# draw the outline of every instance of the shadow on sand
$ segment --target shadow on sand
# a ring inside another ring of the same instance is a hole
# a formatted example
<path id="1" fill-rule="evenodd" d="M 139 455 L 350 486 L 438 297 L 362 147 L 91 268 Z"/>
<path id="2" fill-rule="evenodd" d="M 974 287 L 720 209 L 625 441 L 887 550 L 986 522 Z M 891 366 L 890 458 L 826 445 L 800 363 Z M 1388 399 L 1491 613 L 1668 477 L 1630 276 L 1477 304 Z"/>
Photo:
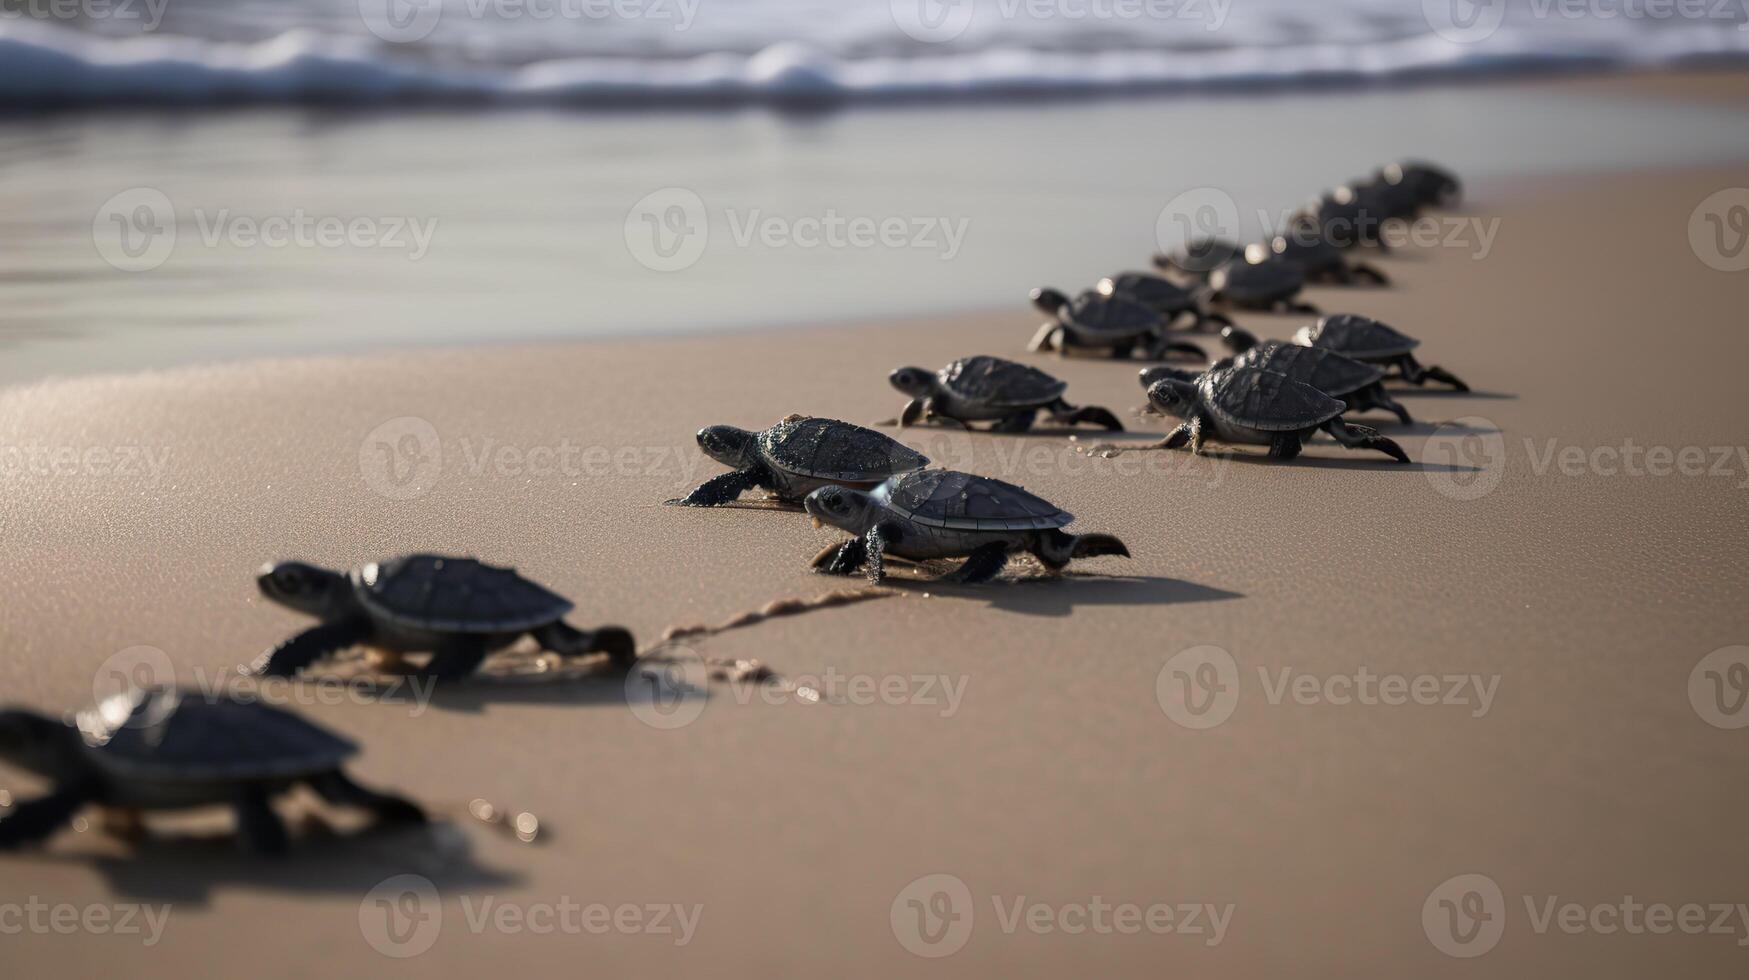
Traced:
<path id="1" fill-rule="evenodd" d="M 1242 594 L 1180 580 L 1157 576 L 1098 576 L 1073 573 L 1061 576 L 1039 576 L 974 585 L 959 584 L 936 579 L 888 577 L 886 586 L 914 593 L 926 592 L 941 597 L 984 601 L 993 609 L 1031 615 L 1059 617 L 1070 615 L 1076 608 L 1096 606 L 1135 607 L 1240 599 Z"/>

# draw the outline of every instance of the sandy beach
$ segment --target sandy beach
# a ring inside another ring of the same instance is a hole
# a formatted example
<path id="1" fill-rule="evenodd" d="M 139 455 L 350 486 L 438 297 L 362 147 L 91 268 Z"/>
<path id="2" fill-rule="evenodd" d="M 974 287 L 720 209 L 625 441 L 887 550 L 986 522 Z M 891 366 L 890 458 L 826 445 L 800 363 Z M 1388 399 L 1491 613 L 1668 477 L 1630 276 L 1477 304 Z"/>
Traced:
<path id="1" fill-rule="evenodd" d="M 1134 558 L 1080 562 L 1060 581 L 1022 564 L 992 587 L 949 587 L 901 573 L 878 597 L 689 637 L 658 652 L 697 690 L 676 707 L 646 704 L 616 675 L 484 679 L 421 701 L 402 689 L 321 699 L 312 684 L 289 694 L 301 710 L 363 743 L 357 774 L 424 800 L 443 821 L 434 832 L 302 841 L 294 860 L 263 866 L 208 835 L 129 853 L 93 829 L 0 861 L 7 896 L 53 903 L 171 905 L 160 935 L 5 935 L 6 973 L 301 976 L 682 975 L 747 976 L 1553 976 L 1739 975 L 1745 949 L 1743 734 L 1706 709 L 1703 657 L 1749 640 L 1749 455 L 1743 448 L 1744 278 L 1690 237 L 1691 215 L 1712 194 L 1744 183 L 1740 166 L 1520 181 L 1464 205 L 1495 233 L 1482 259 L 1473 241 L 1408 248 L 1379 260 L 1394 289 L 1309 292 L 1314 302 L 1396 323 L 1477 392 L 1403 391 L 1417 426 L 1383 426 L 1418 462 L 1406 467 L 1318 442 L 1290 466 L 1251 452 L 1088 454 L 1092 443 L 1143 446 L 1166 429 L 1143 415 L 1135 363 L 1038 358 L 1078 403 L 1110 406 L 1133 432 L 991 436 L 930 427 L 900 436 L 939 463 L 1015 481 L 1128 542 Z M 874 424 L 903 407 L 885 374 L 980 352 L 1017 357 L 1037 323 L 1016 283 L 1014 307 L 982 314 L 738 334 L 276 360 L 39 382 L 0 390 L 6 560 L 0 567 L 0 686 L 6 700 L 64 709 L 88 702 L 107 665 L 164 664 L 185 684 L 220 678 L 302 625 L 255 593 L 256 566 L 290 556 L 341 567 L 424 549 L 508 563 L 577 601 L 576 623 L 623 623 L 651 648 L 668 632 L 861 585 L 812 574 L 807 561 L 838 534 L 758 503 L 708 512 L 661 505 L 718 471 L 691 439 L 707 423 L 763 427 L 794 411 Z M 1447 955 L 1429 939 L 1455 875 L 1495 882 L 1501 937 L 1476 961 Z M 1724 933 L 1564 931 L 1562 906 L 1730 905 Z M 388 934 L 371 889 L 410 872 L 438 896 Z M 540 817 L 542 834 L 528 845 L 467 815 L 473 798 Z M 952 875 L 950 956 L 915 930 L 942 880 Z M 1187 712 L 1170 694 L 1197 664 L 1214 665 L 1216 714 Z M 600 931 L 537 927 L 574 902 L 644 923 Z M 685 658 L 762 661 L 781 681 L 734 684 Z M 1240 315 L 1259 336 L 1288 336 L 1303 317 Z M 1715 75 L 1691 88 L 1742 106 L 1741 78 Z M 1173 928 L 1120 931 L 1165 907 Z M 1 786 L 22 797 L 37 786 L 8 772 Z"/>

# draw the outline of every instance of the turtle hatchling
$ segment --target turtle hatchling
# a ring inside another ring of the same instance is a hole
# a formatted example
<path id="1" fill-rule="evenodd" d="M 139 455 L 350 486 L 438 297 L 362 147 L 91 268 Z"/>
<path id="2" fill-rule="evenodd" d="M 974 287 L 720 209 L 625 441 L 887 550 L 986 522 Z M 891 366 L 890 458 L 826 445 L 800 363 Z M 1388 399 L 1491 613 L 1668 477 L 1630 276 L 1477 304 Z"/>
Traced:
<path id="1" fill-rule="evenodd" d="M 1223 331 L 1223 336 L 1237 355 L 1217 361 L 1213 368 L 1250 367 L 1283 373 L 1296 380 L 1310 384 L 1331 397 L 1344 400 L 1350 413 L 1378 409 L 1393 412 L 1405 426 L 1414 422 L 1403 405 L 1390 396 L 1383 386 L 1385 371 L 1379 366 L 1357 360 L 1332 349 L 1310 347 L 1276 341 L 1262 342 L 1243 328 L 1233 327 Z M 1143 381 L 1144 388 L 1151 387 L 1146 370 Z"/>
<path id="2" fill-rule="evenodd" d="M 864 568 L 870 581 L 879 584 L 884 578 L 883 556 L 892 555 L 915 561 L 961 557 L 967 560 L 947 578 L 953 582 L 985 582 L 999 574 L 1013 552 L 1028 552 L 1053 572 L 1063 569 L 1071 560 L 1111 555 L 1129 557 L 1123 541 L 1106 534 L 1071 535 L 1061 529 L 1073 521 L 1073 515 L 1017 486 L 998 480 L 950 470 L 923 470 L 897 476 L 869 492 L 837 487 L 823 487 L 808 496 L 804 506 L 817 525 L 830 524 L 855 536 L 824 551 L 814 559 L 814 568 L 825 573 L 851 575 Z"/>
<path id="3" fill-rule="evenodd" d="M 1191 317 L 1187 329 L 1194 330 L 1230 325 L 1232 321 L 1223 314 L 1205 311 L 1196 293 L 1163 277 L 1146 273 L 1130 272 L 1102 279 L 1095 287 L 1096 292 L 1105 296 L 1118 296 L 1152 309 L 1161 315 L 1164 327 L 1169 329 L 1187 313 Z"/>
<path id="4" fill-rule="evenodd" d="M 260 591 L 268 600 L 317 618 L 319 623 L 272 648 L 256 660 L 251 671 L 268 676 L 293 676 L 322 657 L 354 645 L 368 645 L 394 658 L 409 652 L 430 651 L 431 657 L 421 674 L 447 681 L 473 673 L 488 653 L 508 646 L 527 633 L 544 649 L 568 658 L 604 651 L 616 665 L 630 665 L 637 656 L 632 634 L 615 625 L 583 632 L 562 620 L 573 608 L 572 602 L 525 578 L 512 569 L 492 566 L 471 558 L 414 554 L 345 571 L 335 571 L 293 560 L 264 566 L 256 579 Z"/>
<path id="5" fill-rule="evenodd" d="M 1171 340 L 1165 336 L 1165 322 L 1160 312 L 1121 296 L 1085 291 L 1072 301 L 1062 293 L 1052 288 L 1038 288 L 1031 292 L 1032 305 L 1054 318 L 1039 329 L 1027 349 L 1034 351 L 1055 351 L 1066 354 L 1072 350 L 1100 351 L 1116 358 L 1130 358 L 1138 352 L 1151 359 L 1162 359 L 1170 352 L 1182 353 L 1205 361 L 1208 355 L 1201 347 L 1188 342 Z"/>
<path id="6" fill-rule="evenodd" d="M 1338 351 L 1354 359 L 1388 368 L 1395 367 L 1403 380 L 1419 386 L 1431 381 L 1442 382 L 1461 392 L 1469 392 L 1469 385 L 1439 366 L 1422 366 L 1411 353 L 1421 342 L 1375 319 L 1352 314 L 1340 314 L 1322 318 L 1317 324 L 1300 328 L 1292 339 L 1298 345 Z"/>
<path id="7" fill-rule="evenodd" d="M 814 489 L 830 484 L 871 488 L 892 475 L 928 466 L 929 458 L 879 432 L 844 421 L 791 415 L 769 429 L 756 433 L 727 425 L 714 425 L 698 431 L 697 442 L 707 456 L 730 467 L 732 471 L 705 482 L 686 497 L 668 503 L 687 506 L 720 506 L 757 487 L 769 490 L 781 500 L 795 505 Z"/>
<path id="8" fill-rule="evenodd" d="M 1245 366 L 1210 371 L 1193 380 L 1165 377 L 1148 390 L 1149 401 L 1162 412 L 1185 420 L 1157 446 L 1173 450 L 1188 445 L 1193 453 L 1200 453 L 1205 440 L 1268 446 L 1270 457 L 1289 461 L 1299 455 L 1304 441 L 1322 429 L 1347 448 L 1376 450 L 1406 464 L 1411 460 L 1398 444 L 1366 426 L 1346 424 L 1341 417 L 1346 404 L 1284 374 Z"/>
<path id="9" fill-rule="evenodd" d="M 1448 208 L 1460 203 L 1462 196 L 1462 186 L 1457 177 L 1446 169 L 1434 164 L 1418 161 L 1404 161 L 1381 168 L 1376 177 L 1377 181 L 1403 190 L 1406 196 L 1418 206 Z"/>
<path id="10" fill-rule="evenodd" d="M 1265 261 L 1254 263 L 1241 258 L 1224 265 L 1210 276 L 1208 300 L 1211 306 L 1226 306 L 1250 310 L 1316 314 L 1320 312 L 1316 307 L 1297 298 L 1307 279 L 1298 265 L 1281 258 L 1272 257 Z"/>
<path id="11" fill-rule="evenodd" d="M 349 780 L 341 765 L 359 751 L 351 741 L 285 710 L 229 694 L 151 686 L 116 694 L 66 722 L 16 707 L 0 711 L 0 758 L 44 778 L 53 786 L 47 796 L 14 804 L 0 824 L 0 850 L 41 842 L 69 823 L 86 804 L 106 807 L 122 827 L 136 822 L 139 812 L 226 805 L 235 809 L 239 843 L 254 852 L 277 853 L 287 849 L 287 832 L 270 801 L 302 783 L 331 803 L 372 811 L 382 823 L 419 824 L 426 820 L 420 806 L 400 797 L 367 789 Z"/>
<path id="12" fill-rule="evenodd" d="M 899 420 L 902 427 L 933 415 L 964 422 L 993 421 L 992 431 L 1015 433 L 1028 431 L 1042 410 L 1060 425 L 1096 424 L 1110 431 L 1123 431 L 1122 422 L 1107 409 L 1099 407 L 1075 407 L 1064 400 L 1067 383 L 1030 366 L 986 355 L 957 360 L 935 373 L 915 366 L 897 369 L 889 375 L 890 384 L 911 397 Z"/>

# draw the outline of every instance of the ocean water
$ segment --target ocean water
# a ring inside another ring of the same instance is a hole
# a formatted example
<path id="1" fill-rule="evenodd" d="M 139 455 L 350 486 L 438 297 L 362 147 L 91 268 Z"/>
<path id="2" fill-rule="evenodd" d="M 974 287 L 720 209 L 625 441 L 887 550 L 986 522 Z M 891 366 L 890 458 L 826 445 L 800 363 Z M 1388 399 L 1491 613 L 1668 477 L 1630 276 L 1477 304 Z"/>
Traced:
<path id="1" fill-rule="evenodd" d="M 1654 65 L 1749 54 L 1749 0 L 0 0 L 0 105 L 320 101 L 344 103 L 394 101 L 608 104 L 821 100 L 856 101 L 1079 92 L 1145 88 L 1249 86 L 1582 65 Z"/>

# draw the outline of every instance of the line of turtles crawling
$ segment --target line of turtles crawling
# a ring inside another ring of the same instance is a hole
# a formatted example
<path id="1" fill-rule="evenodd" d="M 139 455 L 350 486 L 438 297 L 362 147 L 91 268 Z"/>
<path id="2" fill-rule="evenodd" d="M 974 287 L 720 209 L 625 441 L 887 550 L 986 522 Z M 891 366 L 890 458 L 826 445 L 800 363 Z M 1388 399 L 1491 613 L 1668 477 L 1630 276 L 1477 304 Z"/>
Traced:
<path id="1" fill-rule="evenodd" d="M 1206 355 L 1182 333 L 1217 331 L 1232 354 L 1198 371 L 1159 365 L 1139 374 L 1152 408 L 1182 421 L 1158 446 L 1200 452 L 1208 440 L 1269 446 L 1269 456 L 1289 460 L 1320 430 L 1348 448 L 1375 450 L 1407 463 L 1401 447 L 1372 428 L 1345 422 L 1344 413 L 1383 409 L 1407 425 L 1411 415 L 1383 388 L 1386 378 L 1468 389 L 1455 375 L 1415 359 L 1416 340 L 1381 322 L 1349 313 L 1324 317 L 1286 341 L 1261 341 L 1230 320 L 1230 309 L 1319 313 L 1297 296 L 1307 282 L 1384 284 L 1385 274 L 1346 255 L 1352 248 L 1384 248 L 1383 225 L 1459 199 L 1458 181 L 1436 166 L 1406 162 L 1325 195 L 1297 215 L 1283 234 L 1246 249 L 1211 238 L 1156 259 L 1161 275 L 1125 272 L 1072 299 L 1052 289 L 1034 290 L 1033 303 L 1051 316 L 1031 344 L 1033 351 L 1094 352 L 1117 358 Z M 143 686 L 114 696 L 64 722 L 24 709 L 0 709 L 0 757 L 51 782 L 49 794 L 4 808 L 0 850 L 42 842 L 91 803 L 125 815 L 219 804 L 234 808 L 240 843 L 250 852 L 281 853 L 289 839 L 271 800 L 302 784 L 332 803 L 362 808 L 389 824 L 422 824 L 425 812 L 408 799 L 359 786 L 342 771 L 355 744 L 288 711 L 226 694 Z M 1123 541 L 1104 533 L 1066 533 L 1074 515 L 1022 488 L 995 478 L 929 467 L 928 458 L 878 431 L 834 419 L 792 416 L 759 433 L 717 424 L 696 435 L 702 451 L 730 469 L 671 504 L 718 507 L 757 487 L 852 536 L 815 556 L 815 570 L 882 581 L 889 555 L 915 561 L 963 558 L 948 578 L 965 584 L 991 580 L 1020 552 L 1056 572 L 1075 559 L 1130 555 Z M 412 652 L 430 654 L 416 673 L 444 682 L 472 674 L 489 654 L 526 636 L 563 658 L 605 654 L 609 664 L 626 669 L 638 658 L 632 635 L 618 626 L 581 630 L 565 622 L 571 602 L 513 571 L 466 558 L 416 553 L 342 572 L 292 560 L 265 566 L 256 580 L 263 597 L 317 620 L 249 665 L 258 675 L 291 677 L 342 648 L 366 644 L 393 662 Z M 900 427 L 939 418 L 1000 433 L 1025 433 L 1043 413 L 1057 424 L 1124 428 L 1109 409 L 1068 403 L 1066 383 L 1035 367 L 978 355 L 940 369 L 900 367 L 888 379 L 907 399 Z"/>
<path id="2" fill-rule="evenodd" d="M 1371 179 L 1337 188 L 1296 213 L 1283 233 L 1247 248 L 1216 239 L 1199 239 L 1156 259 L 1157 273 L 1129 272 L 1107 278 L 1073 298 L 1050 287 L 1032 290 L 1032 304 L 1050 317 L 1029 343 L 1029 351 L 1163 360 L 1182 355 L 1208 362 L 1204 348 L 1183 336 L 1216 330 L 1231 354 L 1197 371 L 1168 366 L 1144 368 L 1139 375 L 1152 409 L 1181 421 L 1155 448 L 1202 451 L 1208 441 L 1267 446 L 1269 458 L 1291 460 L 1321 431 L 1348 449 L 1376 451 L 1408 464 L 1408 453 L 1374 428 L 1345 421 L 1348 413 L 1382 409 L 1407 426 L 1413 418 L 1384 388 L 1387 378 L 1421 386 L 1436 381 L 1467 392 L 1467 385 L 1442 367 L 1422 365 L 1413 354 L 1420 341 L 1378 320 L 1354 314 L 1325 315 L 1298 296 L 1307 283 L 1386 285 L 1386 274 L 1346 253 L 1361 247 L 1384 249 L 1387 223 L 1415 219 L 1425 209 L 1455 205 L 1462 193 L 1456 177 L 1433 164 L 1409 162 L 1382 167 Z M 1014 554 L 1027 553 L 1053 572 L 1080 558 L 1130 555 L 1124 543 L 1111 535 L 1066 533 L 1074 515 L 1018 486 L 987 476 L 930 468 L 927 457 L 879 432 L 840 420 L 792 415 L 760 433 L 721 424 L 707 427 L 696 436 L 703 452 L 730 469 L 669 504 L 720 507 L 757 488 L 852 536 L 813 558 L 816 571 L 884 580 L 887 555 L 919 561 L 962 557 L 949 581 L 978 584 L 996 577 Z M 891 371 L 889 383 L 908 398 L 896 425 L 938 420 L 1010 434 L 1029 432 L 1042 413 L 1060 426 L 1088 424 L 1119 432 L 1124 425 L 1108 408 L 1070 404 L 1066 383 L 1030 365 L 981 354 L 957 360 L 939 370 L 908 366 Z M 1288 341 L 1262 341 L 1230 319 L 1232 309 L 1320 315 Z"/>

